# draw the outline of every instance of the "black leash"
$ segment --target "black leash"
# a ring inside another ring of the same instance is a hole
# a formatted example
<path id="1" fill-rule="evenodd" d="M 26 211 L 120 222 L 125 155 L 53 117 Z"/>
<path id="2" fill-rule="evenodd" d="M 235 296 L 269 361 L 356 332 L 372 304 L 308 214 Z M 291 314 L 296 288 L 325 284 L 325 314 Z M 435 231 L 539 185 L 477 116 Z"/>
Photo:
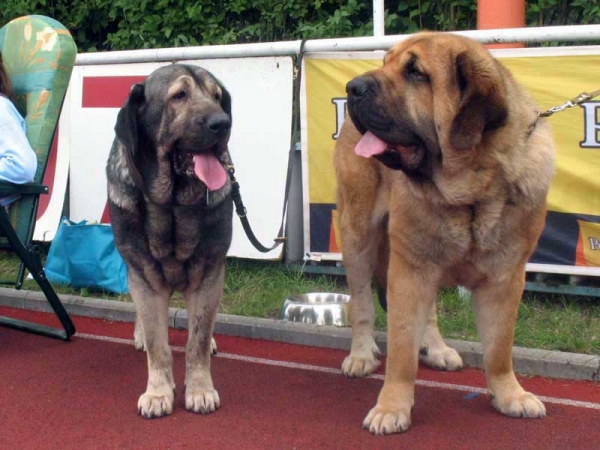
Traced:
<path id="1" fill-rule="evenodd" d="M 296 62 L 296 78 L 294 82 L 294 92 L 291 134 L 291 141 L 288 159 L 288 165 L 282 215 L 281 224 L 273 245 L 269 247 L 262 245 L 253 232 L 247 217 L 247 210 L 242 201 L 239 184 L 235 176 L 235 171 L 234 167 L 230 165 L 226 166 L 232 184 L 231 195 L 235 205 L 236 213 L 240 219 L 245 232 L 248 238 L 255 248 L 262 253 L 266 253 L 274 249 L 286 241 L 285 232 L 285 221 L 289 194 L 291 183 L 294 154 L 296 150 L 296 136 L 299 125 L 299 104 L 302 62 L 304 54 L 305 38 L 301 42 L 300 48 Z"/>

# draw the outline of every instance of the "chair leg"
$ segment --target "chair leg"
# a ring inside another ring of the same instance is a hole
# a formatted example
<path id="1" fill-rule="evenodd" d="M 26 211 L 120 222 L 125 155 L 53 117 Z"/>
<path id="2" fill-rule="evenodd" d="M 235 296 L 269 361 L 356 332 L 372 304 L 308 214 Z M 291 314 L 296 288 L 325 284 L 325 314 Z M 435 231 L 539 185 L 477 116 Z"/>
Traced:
<path id="1" fill-rule="evenodd" d="M 22 287 L 24 279 L 25 273 L 25 266 L 23 262 L 22 261 L 19 265 L 18 273 L 15 285 L 15 289 L 20 290 Z"/>
<path id="2" fill-rule="evenodd" d="M 38 246 L 33 246 L 29 251 L 33 263 L 31 268 L 28 267 L 33 277 L 41 288 L 46 297 L 60 321 L 64 329 L 69 337 L 75 333 L 75 328 L 68 314 L 51 284 L 47 278 L 44 270 Z"/>
<path id="3" fill-rule="evenodd" d="M 33 246 L 27 250 L 16 234 L 4 209 L 0 207 L 0 228 L 9 241 L 15 252 L 41 288 L 47 299 L 62 325 L 64 329 L 64 331 L 51 328 L 24 321 L 18 321 L 14 319 L 0 318 L 0 324 L 52 337 L 68 340 L 76 331 L 70 317 L 61 302 L 52 286 L 46 277 L 37 246 Z"/>

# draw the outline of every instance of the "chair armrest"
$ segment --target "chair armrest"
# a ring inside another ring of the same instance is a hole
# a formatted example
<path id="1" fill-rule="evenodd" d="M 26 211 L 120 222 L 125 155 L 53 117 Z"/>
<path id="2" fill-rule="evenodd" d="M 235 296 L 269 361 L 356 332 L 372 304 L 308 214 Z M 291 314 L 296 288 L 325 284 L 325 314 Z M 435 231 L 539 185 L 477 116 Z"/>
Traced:
<path id="1" fill-rule="evenodd" d="M 7 196 L 16 194 L 21 195 L 47 194 L 49 191 L 47 186 L 38 184 L 31 183 L 23 184 L 16 184 L 5 181 L 0 181 L 0 196 Z"/>

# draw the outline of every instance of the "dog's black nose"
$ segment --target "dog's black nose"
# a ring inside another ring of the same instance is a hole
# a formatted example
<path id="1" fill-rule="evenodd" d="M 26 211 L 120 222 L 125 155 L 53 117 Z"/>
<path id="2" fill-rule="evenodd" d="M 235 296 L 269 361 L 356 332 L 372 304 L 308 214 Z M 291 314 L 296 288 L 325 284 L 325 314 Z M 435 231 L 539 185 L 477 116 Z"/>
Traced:
<path id="1" fill-rule="evenodd" d="M 347 93 L 351 96 L 358 97 L 362 97 L 368 91 L 370 87 L 372 82 L 372 78 L 364 76 L 360 76 L 353 79 L 347 83 L 346 88 Z"/>
<path id="2" fill-rule="evenodd" d="M 206 120 L 207 125 L 210 131 L 216 134 L 223 133 L 229 130 L 231 126 L 231 121 L 228 115 L 224 113 L 216 113 L 209 116 Z"/>

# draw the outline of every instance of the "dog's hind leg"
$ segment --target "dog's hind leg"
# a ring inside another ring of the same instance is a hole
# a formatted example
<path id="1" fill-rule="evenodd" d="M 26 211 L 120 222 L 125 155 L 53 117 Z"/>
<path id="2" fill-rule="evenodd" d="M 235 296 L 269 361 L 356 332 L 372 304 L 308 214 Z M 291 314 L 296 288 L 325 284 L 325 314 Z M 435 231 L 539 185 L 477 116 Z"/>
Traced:
<path id="1" fill-rule="evenodd" d="M 207 264 L 207 268 L 200 285 L 199 289 L 185 291 L 188 315 L 188 339 L 186 351 L 185 408 L 198 413 L 206 414 L 214 411 L 220 406 L 219 396 L 213 385 L 210 369 L 211 361 L 211 354 L 216 348 L 216 342 L 213 348 L 212 335 L 218 306 L 222 296 L 225 270 L 224 261 L 220 261 L 214 264 Z"/>
<path id="2" fill-rule="evenodd" d="M 168 343 L 168 300 L 171 292 L 166 289 L 160 292 L 154 291 L 142 277 L 133 268 L 129 268 L 129 285 L 132 297 L 136 305 L 138 326 L 141 325 L 143 344 L 147 354 L 148 368 L 148 380 L 146 392 L 138 400 L 138 411 L 145 418 L 152 418 L 161 417 L 171 413 L 173 408 L 175 383 L 173 378 L 171 350 Z"/>
<path id="3" fill-rule="evenodd" d="M 420 343 L 420 360 L 429 366 L 436 369 L 452 371 L 462 369 L 463 363 L 461 358 L 457 351 L 447 346 L 438 328 L 438 322 L 437 307 L 434 302 L 431 308 L 427 324 Z"/>

